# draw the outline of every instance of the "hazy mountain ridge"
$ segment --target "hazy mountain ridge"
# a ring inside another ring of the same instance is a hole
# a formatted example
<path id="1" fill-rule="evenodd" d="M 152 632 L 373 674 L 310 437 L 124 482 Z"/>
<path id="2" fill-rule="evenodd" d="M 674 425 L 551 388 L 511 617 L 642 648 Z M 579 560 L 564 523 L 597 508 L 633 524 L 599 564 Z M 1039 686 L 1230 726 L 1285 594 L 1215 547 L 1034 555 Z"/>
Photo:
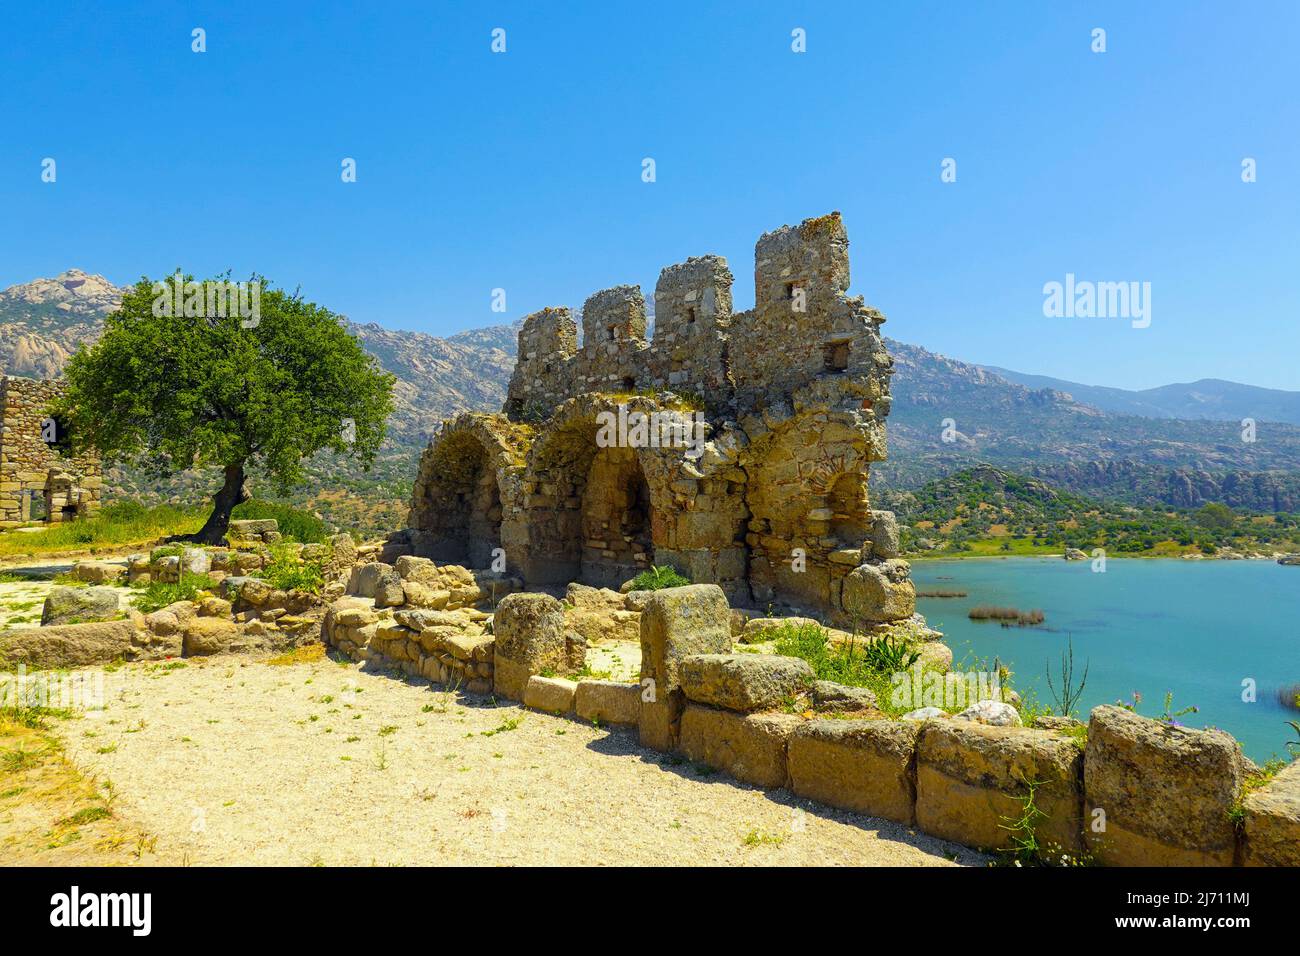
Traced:
<path id="1" fill-rule="evenodd" d="M 1238 420 L 1187 419 L 1108 412 L 1060 388 L 1039 388 L 1011 380 L 1016 375 L 956 360 L 907 343 L 886 340 L 896 366 L 889 430 L 890 460 L 873 470 L 873 484 L 897 489 L 916 488 L 937 477 L 984 461 L 1033 475 L 1073 491 L 1137 502 L 1158 500 L 1187 508 L 1211 500 L 1262 510 L 1300 510 L 1300 427 L 1261 422 L 1255 444 L 1242 442 Z M 515 359 L 519 322 L 469 330 L 444 338 L 349 321 L 349 330 L 395 376 L 397 409 L 390 422 L 390 438 L 373 473 L 365 476 L 348 463 L 323 456 L 311 468 L 318 490 L 344 488 L 353 496 L 398 496 L 413 477 L 418 455 L 439 421 L 460 410 L 499 410 Z M 58 374 L 77 345 L 97 338 L 105 316 L 119 304 L 122 290 L 101 277 L 73 270 L 0 292 L 0 371 L 47 378 Z M 126 493 L 171 499 L 203 485 L 203 475 L 159 482 L 131 469 L 113 469 L 109 479 Z"/>
<path id="2" fill-rule="evenodd" d="M 1257 421 L 1278 422 L 1300 425 L 1300 392 L 1266 388 L 1218 379 L 1203 379 L 1189 383 L 1177 383 L 1141 390 L 1129 390 L 1105 386 L 1093 386 L 1045 376 L 1027 374 L 985 365 L 987 370 L 1012 382 L 1034 388 L 1051 388 L 1069 394 L 1075 399 L 1109 412 L 1143 417 L 1235 421 L 1250 418 Z"/>

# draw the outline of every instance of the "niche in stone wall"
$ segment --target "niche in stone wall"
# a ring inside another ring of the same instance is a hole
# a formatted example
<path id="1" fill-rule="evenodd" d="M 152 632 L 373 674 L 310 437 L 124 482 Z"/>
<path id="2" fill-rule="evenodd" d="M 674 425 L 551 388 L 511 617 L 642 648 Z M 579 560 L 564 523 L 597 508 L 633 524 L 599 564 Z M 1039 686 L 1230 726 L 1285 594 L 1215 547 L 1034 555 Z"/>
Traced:
<path id="1" fill-rule="evenodd" d="M 826 506 L 832 513 L 830 528 L 831 535 L 845 547 L 860 547 L 867 537 L 870 517 L 869 512 L 866 475 L 856 472 L 841 474 L 832 484 L 828 492 Z"/>
<path id="2" fill-rule="evenodd" d="M 834 341 L 826 343 L 823 347 L 824 370 L 833 373 L 839 373 L 848 369 L 850 355 L 851 341 Z"/>
<path id="3" fill-rule="evenodd" d="M 634 448 L 600 448 L 593 457 L 582 494 L 582 530 L 583 540 L 581 577 L 586 582 L 603 586 L 616 586 L 650 566 L 653 559 L 651 504 L 650 489 Z"/>
<path id="4" fill-rule="evenodd" d="M 442 438 L 434 452 L 424 498 L 420 503 L 419 527 L 431 533 L 434 560 L 461 562 L 472 568 L 485 568 L 491 566 L 494 550 L 500 547 L 500 531 L 502 508 L 497 477 L 487 449 L 479 439 L 469 433 L 451 433 Z"/>

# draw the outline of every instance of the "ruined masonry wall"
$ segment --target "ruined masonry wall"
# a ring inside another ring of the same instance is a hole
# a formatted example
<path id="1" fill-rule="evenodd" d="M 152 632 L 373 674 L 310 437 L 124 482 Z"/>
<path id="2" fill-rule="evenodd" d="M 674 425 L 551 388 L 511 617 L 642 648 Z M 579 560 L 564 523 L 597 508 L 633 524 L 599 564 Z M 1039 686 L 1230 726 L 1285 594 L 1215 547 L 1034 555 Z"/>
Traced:
<path id="1" fill-rule="evenodd" d="M 882 416 L 888 409 L 888 377 L 893 367 L 878 330 L 885 316 L 845 293 L 849 286 L 848 237 L 838 212 L 773 231 L 760 238 L 755 249 L 755 309 L 732 313 L 732 274 L 724 257 L 709 254 L 664 268 L 654 290 L 656 325 L 653 340 L 647 341 L 646 302 L 640 287 L 623 285 L 589 296 L 582 309 L 583 341 L 579 349 L 576 322 L 568 308 L 548 308 L 525 317 L 519 339 L 519 358 L 511 380 L 504 412 L 513 419 L 540 420 L 563 401 L 589 392 L 624 393 L 667 390 L 698 397 L 711 414 L 742 414 L 764 408 L 828 373 L 860 381 L 867 409 L 879 405 Z"/>
<path id="2" fill-rule="evenodd" d="M 16 526 L 43 516 L 53 521 L 93 514 L 99 507 L 103 483 L 100 461 L 95 455 L 66 456 L 42 440 L 42 424 L 48 416 L 48 405 L 62 393 L 60 383 L 0 375 L 0 528 Z"/>
<path id="3" fill-rule="evenodd" d="M 519 335 L 519 354 L 502 415 L 461 415 L 445 423 L 422 459 L 405 536 L 393 548 L 441 560 L 462 560 L 481 567 L 489 550 L 501 549 L 508 569 L 535 587 L 577 582 L 616 588 L 652 564 L 671 565 L 694 581 L 717 583 L 732 602 L 783 602 L 866 628 L 909 619 L 916 608 L 906 563 L 899 560 L 891 516 L 869 509 L 869 465 L 886 457 L 885 429 L 892 363 L 879 332 L 884 316 L 846 293 L 850 283 L 847 235 L 838 212 L 766 233 L 755 244 L 755 308 L 733 313 L 731 270 L 720 255 L 694 257 L 664 269 L 655 285 L 655 338 L 647 340 L 647 306 L 641 288 L 625 284 L 597 292 L 583 303 L 581 347 L 573 312 L 551 307 L 526 317 Z M 657 442 L 606 448 L 597 422 L 629 411 L 644 416 L 687 411 L 704 417 L 704 442 L 690 451 Z"/>

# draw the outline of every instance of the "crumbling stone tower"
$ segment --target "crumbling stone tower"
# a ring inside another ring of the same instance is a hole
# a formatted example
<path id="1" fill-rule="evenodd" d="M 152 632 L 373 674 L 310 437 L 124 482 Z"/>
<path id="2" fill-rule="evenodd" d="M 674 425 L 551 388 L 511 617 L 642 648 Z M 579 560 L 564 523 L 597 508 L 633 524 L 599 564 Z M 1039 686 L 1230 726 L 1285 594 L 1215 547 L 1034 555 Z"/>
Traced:
<path id="1" fill-rule="evenodd" d="M 907 563 L 898 559 L 894 515 L 868 507 L 869 463 L 886 458 L 885 430 L 892 363 L 879 334 L 884 315 L 848 294 L 848 240 L 840 215 L 834 213 L 762 235 L 755 249 L 755 308 L 732 312 L 732 273 L 722 256 L 701 256 L 664 269 L 655 287 L 655 337 L 647 341 L 646 301 L 638 286 L 619 286 L 595 293 L 583 304 L 581 344 L 571 310 L 551 307 L 525 317 L 519 336 L 519 355 L 502 414 L 463 413 L 445 422 L 421 459 L 407 530 L 395 546 L 436 559 L 487 566 L 494 554 L 532 585 L 556 585 L 575 580 L 615 587 L 652 563 L 673 565 L 695 581 L 719 583 L 734 603 L 786 603 L 864 625 L 908 619 L 915 610 Z M 610 421 L 658 415 L 692 419 L 700 440 L 688 447 L 601 431 Z"/>
<path id="2" fill-rule="evenodd" d="M 17 526 L 32 521 L 58 522 L 94 513 L 99 508 L 102 483 L 100 460 L 90 452 L 72 457 L 66 450 L 61 424 L 49 418 L 48 407 L 62 392 L 57 381 L 39 381 L 20 377 L 0 375 L 0 528 Z"/>

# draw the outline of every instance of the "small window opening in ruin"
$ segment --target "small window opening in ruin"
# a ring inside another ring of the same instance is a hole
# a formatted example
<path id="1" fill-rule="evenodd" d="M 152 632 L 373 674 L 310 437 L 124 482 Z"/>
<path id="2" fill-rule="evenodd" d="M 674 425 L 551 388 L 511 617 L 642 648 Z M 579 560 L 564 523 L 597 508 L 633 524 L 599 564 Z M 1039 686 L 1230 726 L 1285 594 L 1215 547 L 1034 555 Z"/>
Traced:
<path id="1" fill-rule="evenodd" d="M 71 449 L 70 433 L 63 419 L 56 416 L 42 421 L 42 437 L 51 450 L 57 453 L 66 455 L 70 453 Z"/>
<path id="2" fill-rule="evenodd" d="M 694 307 L 687 308 L 686 321 L 687 325 L 693 325 L 696 320 L 696 311 Z"/>
<path id="3" fill-rule="evenodd" d="M 543 374 L 550 375 L 552 371 L 552 367 L 551 363 L 545 363 L 543 367 Z"/>
<path id="4" fill-rule="evenodd" d="M 850 352 L 850 342 L 836 342 L 824 345 L 824 367 L 825 371 L 833 373 L 843 372 L 848 368 Z"/>
<path id="5" fill-rule="evenodd" d="M 792 282 L 785 283 L 785 298 L 788 300 L 793 300 L 795 296 L 795 291 L 798 287 L 798 283 Z"/>
<path id="6" fill-rule="evenodd" d="M 616 341 L 616 326 L 611 325 L 607 327 L 607 341 Z"/>
<path id="7" fill-rule="evenodd" d="M 636 377 L 628 376 L 622 379 L 622 385 L 623 391 L 630 392 L 634 391 L 636 386 Z"/>

